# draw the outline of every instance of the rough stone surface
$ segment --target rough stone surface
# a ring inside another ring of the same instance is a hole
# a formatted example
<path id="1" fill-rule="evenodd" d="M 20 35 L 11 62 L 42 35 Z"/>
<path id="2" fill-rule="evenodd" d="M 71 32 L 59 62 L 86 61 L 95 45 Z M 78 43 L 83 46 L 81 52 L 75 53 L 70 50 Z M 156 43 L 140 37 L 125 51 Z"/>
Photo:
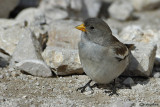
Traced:
<path id="1" fill-rule="evenodd" d="M 97 17 L 100 10 L 100 8 L 102 4 L 102 2 L 98 0 L 82 0 L 82 4 L 83 4 L 82 12 L 87 12 L 88 14 L 88 18 L 91 17 Z M 83 10 L 84 9 L 86 8 L 88 10 Z M 84 5 L 83 3 L 84 1 Z M 84 13 L 83 15 L 85 15 Z M 85 8 L 85 6 L 86 6 L 86 7 Z"/>
<path id="2" fill-rule="evenodd" d="M 157 47 L 158 46 L 154 44 L 138 43 L 134 43 L 136 48 L 130 52 L 132 53 L 130 57 L 130 63 L 127 69 L 126 70 L 123 74 L 123 75 L 132 76 L 145 76 L 147 77 L 151 75 L 154 63 Z"/>
<path id="3" fill-rule="evenodd" d="M 54 21 L 49 25 L 49 29 L 50 28 L 48 32 L 49 34 L 49 38 L 47 44 L 47 46 L 61 47 L 66 48 L 73 49 L 77 49 L 78 45 L 77 45 L 80 39 L 81 31 L 80 31 L 75 28 L 76 26 L 81 24 L 83 22 L 73 21 L 72 20 L 66 21 L 62 21 L 58 20 L 60 21 Z"/>
<path id="4" fill-rule="evenodd" d="M 160 55 L 160 44 L 159 42 L 160 38 L 159 34 L 160 36 L 160 30 L 153 29 L 149 28 L 147 29 L 143 29 L 142 27 L 135 25 L 131 25 L 133 26 L 128 26 L 122 29 L 121 33 L 120 31 L 120 35 L 119 37 L 124 40 L 127 41 L 141 42 L 144 43 L 153 44 L 151 43 L 157 44 L 156 58 L 155 63 L 158 67 L 160 64 L 160 59 L 159 61 Z"/>
<path id="5" fill-rule="evenodd" d="M 15 26 L 11 26 L 6 28 L 1 28 L 0 31 L 0 47 L 5 50 L 5 51 L 11 55 L 12 55 L 13 52 L 15 48 L 18 43 L 18 42 L 23 36 L 27 36 L 29 32 L 22 26 L 20 25 L 13 25 Z"/>
<path id="6" fill-rule="evenodd" d="M 131 0 L 132 3 L 135 9 L 139 11 L 146 10 L 144 11 L 148 10 L 152 10 L 159 7 L 160 3 L 160 0 Z"/>
<path id="7" fill-rule="evenodd" d="M 43 57 L 47 64 L 52 68 L 56 69 L 55 72 L 58 75 L 62 75 L 77 74 L 82 74 L 83 72 L 80 61 L 78 52 L 77 50 L 69 49 L 54 47 L 47 47 L 42 54 Z"/>
<path id="8" fill-rule="evenodd" d="M 111 17 L 121 21 L 124 21 L 132 17 L 133 9 L 132 4 L 131 6 L 130 2 L 124 1 L 115 1 L 117 2 L 113 2 L 113 3 L 109 8 L 109 10 L 108 10 Z"/>
<path id="9" fill-rule="evenodd" d="M 8 18 L 8 17 L 10 13 L 17 5 L 20 0 L 0 0 L 0 18 Z M 5 11 L 4 12 L 4 10 L 5 10 Z"/>
<path id="10" fill-rule="evenodd" d="M 25 9 L 18 14 L 18 16 L 16 16 L 16 20 L 17 20 L 21 21 L 19 20 L 26 21 L 27 21 L 30 26 L 32 23 L 36 23 L 33 21 L 37 21 L 37 19 L 38 17 L 40 21 L 41 19 L 41 24 L 46 23 L 45 16 L 43 12 L 39 9 L 35 8 L 28 8 L 26 9 Z"/>
<path id="11" fill-rule="evenodd" d="M 24 60 L 20 62 L 15 65 L 21 70 L 25 72 L 35 76 L 46 77 L 51 77 L 52 75 L 52 73 L 49 67 L 41 60 Z"/>
<path id="12" fill-rule="evenodd" d="M 42 11 L 45 15 L 46 17 L 53 20 L 58 19 L 64 19 L 68 17 L 68 15 L 67 11 L 66 11 L 69 4 L 69 1 L 67 0 L 43 0 L 40 4 L 39 8 L 41 12 Z"/>
<path id="13" fill-rule="evenodd" d="M 42 56 L 41 55 L 42 49 L 39 42 L 36 38 L 32 31 L 31 32 L 28 28 L 28 34 L 23 37 L 19 42 L 15 50 L 14 51 L 14 52 L 12 56 L 12 60 L 11 58 L 10 65 L 11 67 L 15 65 L 15 63 L 17 63 L 24 60 L 33 59 L 37 59 L 42 60 Z"/>

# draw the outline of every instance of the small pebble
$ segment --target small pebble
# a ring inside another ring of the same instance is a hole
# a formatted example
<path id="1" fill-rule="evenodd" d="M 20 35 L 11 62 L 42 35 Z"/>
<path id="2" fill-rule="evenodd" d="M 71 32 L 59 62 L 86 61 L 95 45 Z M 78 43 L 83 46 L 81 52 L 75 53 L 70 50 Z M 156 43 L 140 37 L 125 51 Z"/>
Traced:
<path id="1" fill-rule="evenodd" d="M 39 86 L 41 84 L 38 82 L 36 82 L 35 85 Z"/>
<path id="2" fill-rule="evenodd" d="M 9 73 L 5 73 L 6 77 L 10 77 L 12 75 Z"/>
<path id="3" fill-rule="evenodd" d="M 159 78 L 160 76 L 160 72 L 155 72 L 153 75 L 154 78 Z"/>
<path id="4" fill-rule="evenodd" d="M 2 75 L 0 75 L 0 79 L 3 79 L 5 77 Z"/>
<path id="5" fill-rule="evenodd" d="M 129 77 L 123 81 L 124 86 L 125 85 L 129 85 L 130 86 L 134 84 L 134 82 L 132 78 L 130 77 Z"/>
<path id="6" fill-rule="evenodd" d="M 86 95 L 90 95 L 94 93 L 94 92 L 90 87 L 86 87 L 86 89 L 84 93 Z"/>

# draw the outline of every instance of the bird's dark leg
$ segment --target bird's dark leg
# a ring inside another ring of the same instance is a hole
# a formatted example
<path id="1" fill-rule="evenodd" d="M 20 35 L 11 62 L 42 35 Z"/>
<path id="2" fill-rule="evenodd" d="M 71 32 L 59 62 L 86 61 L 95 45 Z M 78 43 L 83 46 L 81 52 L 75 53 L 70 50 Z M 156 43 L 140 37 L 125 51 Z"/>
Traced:
<path id="1" fill-rule="evenodd" d="M 80 90 L 81 90 L 81 92 L 82 94 L 85 90 L 87 86 L 92 89 L 90 85 L 90 84 L 92 81 L 91 79 L 85 86 L 81 87 L 78 88 L 77 91 Z"/>
<path id="2" fill-rule="evenodd" d="M 118 96 L 120 94 L 117 93 L 116 86 L 116 79 L 114 79 L 114 81 L 112 85 L 113 85 L 111 91 L 105 91 L 105 93 L 110 93 L 109 96 L 111 96 L 115 94 Z"/>

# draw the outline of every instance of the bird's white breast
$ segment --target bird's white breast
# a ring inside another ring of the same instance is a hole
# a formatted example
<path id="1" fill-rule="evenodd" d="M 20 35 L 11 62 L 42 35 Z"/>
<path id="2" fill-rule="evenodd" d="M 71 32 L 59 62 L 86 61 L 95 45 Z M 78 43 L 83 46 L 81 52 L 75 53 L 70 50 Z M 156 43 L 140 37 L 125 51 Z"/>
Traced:
<path id="1" fill-rule="evenodd" d="M 94 81 L 98 83 L 105 84 L 109 83 L 120 75 L 125 69 L 128 63 L 128 57 L 124 60 L 120 61 L 117 61 L 116 58 L 113 57 L 111 52 L 109 51 L 111 50 L 104 47 L 94 43 L 87 40 L 82 36 L 82 39 L 79 44 L 79 54 L 83 69 L 86 74 Z"/>

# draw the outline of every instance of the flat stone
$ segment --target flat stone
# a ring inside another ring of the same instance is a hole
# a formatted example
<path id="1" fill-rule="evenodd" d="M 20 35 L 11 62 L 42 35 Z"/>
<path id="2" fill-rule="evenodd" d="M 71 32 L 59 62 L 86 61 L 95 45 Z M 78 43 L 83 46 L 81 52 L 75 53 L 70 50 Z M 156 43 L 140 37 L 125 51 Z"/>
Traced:
<path id="1" fill-rule="evenodd" d="M 15 65 L 21 70 L 27 73 L 35 76 L 46 77 L 51 77 L 52 75 L 52 73 L 49 67 L 41 60 L 24 60 L 20 62 Z"/>
<path id="2" fill-rule="evenodd" d="M 132 78 L 130 77 L 129 77 L 123 81 L 123 84 L 130 86 L 134 84 L 134 82 Z"/>

